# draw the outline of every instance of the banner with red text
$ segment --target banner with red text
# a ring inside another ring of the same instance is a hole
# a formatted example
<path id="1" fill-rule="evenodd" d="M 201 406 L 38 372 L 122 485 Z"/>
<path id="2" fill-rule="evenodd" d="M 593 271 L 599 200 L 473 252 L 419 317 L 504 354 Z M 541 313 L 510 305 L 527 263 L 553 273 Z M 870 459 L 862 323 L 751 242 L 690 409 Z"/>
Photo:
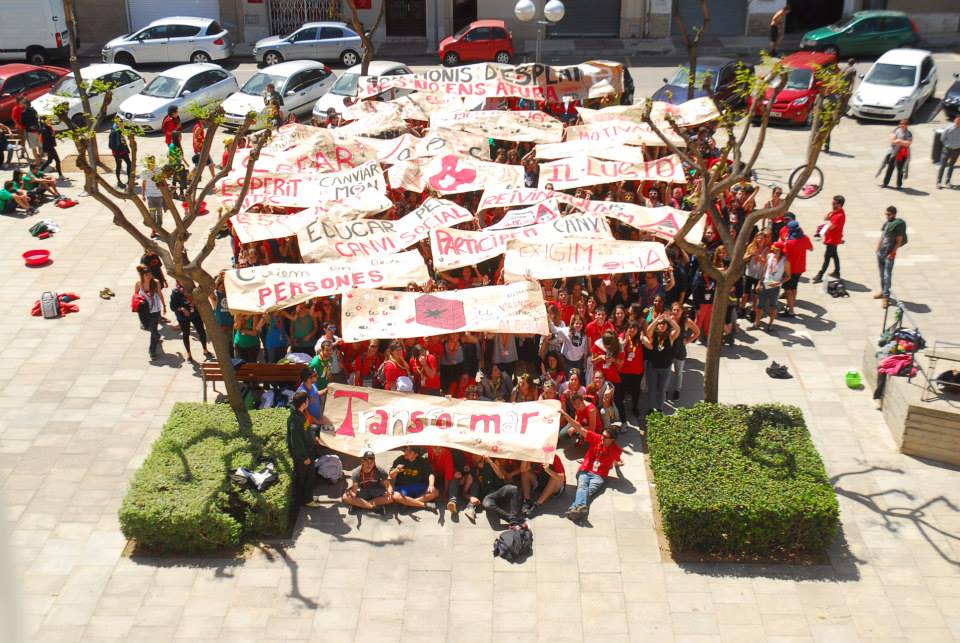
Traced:
<path id="1" fill-rule="evenodd" d="M 591 240 L 587 239 L 532 242 L 515 238 L 508 243 L 504 261 L 504 280 L 508 282 L 529 283 L 530 278 L 536 280 L 589 275 L 601 275 L 664 270 L 670 266 L 663 244 L 656 242 L 643 242 L 608 240 Z"/>
<path id="2" fill-rule="evenodd" d="M 679 127 L 691 127 L 719 119 L 719 111 L 713 99 L 706 96 L 676 104 L 660 101 L 653 101 L 650 111 L 650 118 L 657 124 L 658 128 L 670 127 L 666 118 L 672 118 Z M 583 123 L 590 124 L 605 122 L 628 121 L 638 123 L 643 122 L 646 110 L 646 100 L 630 105 L 614 106 L 598 109 L 578 107 L 578 112 Z"/>
<path id="3" fill-rule="evenodd" d="M 490 161 L 489 144 L 485 137 L 467 132 L 442 128 L 432 128 L 425 131 L 423 138 L 407 133 L 392 139 L 383 139 L 358 137 L 357 140 L 376 150 L 377 159 L 383 164 L 394 164 L 412 160 L 449 154 L 467 156 L 480 160 Z"/>
<path id="4" fill-rule="evenodd" d="M 324 201 L 345 201 L 360 198 L 371 192 L 382 195 L 386 194 L 386 183 L 379 162 L 373 160 L 357 167 L 340 172 L 322 173 L 290 173 L 284 174 L 256 173 L 251 177 L 245 203 L 263 203 L 275 205 L 313 207 Z M 232 204 L 232 198 L 239 194 L 244 184 L 244 177 L 232 175 L 219 183 L 219 196 L 224 203 Z"/>
<path id="5" fill-rule="evenodd" d="M 376 150 L 361 141 L 335 134 L 336 130 L 294 124 L 283 126 L 261 151 L 255 165 L 255 175 L 268 174 L 285 174 L 342 172 L 376 159 Z M 251 148 L 241 148 L 236 151 L 230 174 L 226 180 L 244 177 Z"/>
<path id="6" fill-rule="evenodd" d="M 314 220 L 298 231 L 298 243 L 301 254 L 305 261 L 321 261 L 331 258 L 348 258 L 371 257 L 399 252 L 419 241 L 427 238 L 431 229 L 452 226 L 475 220 L 474 215 L 457 204 L 443 199 L 429 198 L 419 207 L 396 221 L 373 219 L 365 219 L 349 222 Z"/>
<path id="7" fill-rule="evenodd" d="M 648 124 L 628 121 L 600 121 L 587 124 L 567 127 L 565 131 L 565 137 L 567 142 L 578 141 L 597 143 L 612 143 L 628 145 L 636 145 L 665 147 L 666 143 L 659 136 Z M 677 147 L 686 147 L 685 139 L 668 127 L 660 128 L 662 134 Z"/>
<path id="8" fill-rule="evenodd" d="M 666 206 L 651 208 L 631 203 L 577 199 L 564 194 L 559 200 L 569 204 L 575 208 L 588 213 L 600 215 L 615 219 L 634 228 L 648 232 L 660 238 L 670 241 L 681 231 L 689 216 L 689 212 Z M 701 217 L 686 235 L 686 239 L 692 243 L 698 243 L 703 239 L 704 221 Z"/>
<path id="9" fill-rule="evenodd" d="M 427 337 L 467 331 L 528 334 L 548 334 L 545 305 L 540 286 L 534 282 L 519 282 L 503 286 L 493 286 L 429 293 L 358 289 L 346 293 L 343 298 L 342 316 L 343 338 L 348 342 L 387 338 Z"/>
<path id="10" fill-rule="evenodd" d="M 431 250 L 435 269 L 441 271 L 449 270 L 476 264 L 504 253 L 510 239 L 523 239 L 531 241 L 542 241 L 553 239 L 577 238 L 582 239 L 611 239 L 612 235 L 609 225 L 603 216 L 584 214 L 566 216 L 543 224 L 504 230 L 488 230 L 475 231 L 446 228 L 433 229 L 430 233 Z"/>
<path id="11" fill-rule="evenodd" d="M 541 111 L 511 111 L 487 110 L 481 111 L 443 112 L 432 114 L 430 120 L 431 128 L 440 127 L 457 129 L 494 139 L 511 141 L 544 143 L 559 142 L 563 139 L 563 122 Z"/>
<path id="12" fill-rule="evenodd" d="M 502 208 L 533 205 L 551 198 L 558 198 L 562 195 L 551 190 L 531 188 L 507 188 L 497 185 L 493 185 L 486 188 L 483 193 L 476 212 L 492 208 Z"/>
<path id="13" fill-rule="evenodd" d="M 225 271 L 224 278 L 229 309 L 234 312 L 262 313 L 285 308 L 316 297 L 345 293 L 355 288 L 387 287 L 404 287 L 412 282 L 423 285 L 430 277 L 419 251 L 411 251 L 359 260 L 329 260 L 322 263 L 292 264 L 277 263 Z"/>
<path id="14" fill-rule="evenodd" d="M 606 161 L 590 157 L 578 157 L 540 164 L 539 183 L 538 187 L 543 188 L 550 184 L 554 190 L 563 190 L 577 187 L 625 181 L 639 181 L 643 180 L 662 181 L 670 183 L 685 183 L 686 179 L 679 156 L 672 155 L 643 163 L 629 163 L 617 161 Z"/>
<path id="15" fill-rule="evenodd" d="M 485 227 L 484 230 L 501 230 L 529 226 L 554 221 L 560 217 L 558 202 L 556 198 L 552 198 L 545 201 L 523 208 L 507 211 L 502 219 L 495 224 Z"/>
<path id="16" fill-rule="evenodd" d="M 599 159 L 637 163 L 645 162 L 643 147 L 639 146 L 612 144 L 600 144 L 587 140 L 570 140 L 559 143 L 538 144 L 535 149 L 536 157 L 542 159 L 557 159 L 581 156 L 592 156 Z"/>
<path id="17" fill-rule="evenodd" d="M 332 422 L 333 430 L 320 432 L 318 438 L 324 446 L 339 452 L 360 456 L 368 450 L 380 453 L 401 448 L 406 445 L 447 447 L 479 455 L 548 463 L 554 459 L 559 423 L 559 401 L 546 400 L 516 404 L 453 399 L 444 397 L 392 392 L 374 389 L 335 384 L 328 387 L 324 415 Z"/>
<path id="18" fill-rule="evenodd" d="M 483 190 L 487 185 L 500 185 L 504 187 L 523 187 L 523 166 L 482 161 L 461 155 L 447 154 L 432 158 L 421 167 L 422 178 L 426 188 L 443 195 Z"/>
<path id="19" fill-rule="evenodd" d="M 258 241 L 281 238 L 295 235 L 304 227 L 316 220 L 316 214 L 311 210 L 289 214 L 272 214 L 247 211 L 239 213 L 229 219 L 235 233 L 241 243 L 250 243 Z"/>

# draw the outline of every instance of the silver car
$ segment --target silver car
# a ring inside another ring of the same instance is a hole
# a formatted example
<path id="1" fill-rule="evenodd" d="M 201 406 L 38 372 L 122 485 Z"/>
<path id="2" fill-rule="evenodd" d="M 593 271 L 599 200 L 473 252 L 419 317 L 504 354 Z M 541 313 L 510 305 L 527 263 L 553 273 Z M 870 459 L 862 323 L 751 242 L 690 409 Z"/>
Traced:
<path id="1" fill-rule="evenodd" d="M 152 131 L 161 129 L 162 122 L 170 107 L 175 106 L 180 108 L 181 122 L 188 122 L 194 117 L 189 108 L 193 104 L 205 106 L 221 102 L 239 89 L 237 81 L 233 75 L 217 65 L 207 63 L 182 65 L 165 71 L 159 74 L 139 93 L 123 101 L 118 108 L 118 115 L 125 121 Z"/>
<path id="2" fill-rule="evenodd" d="M 339 60 L 343 65 L 349 67 L 357 64 L 361 61 L 362 43 L 361 37 L 345 24 L 337 22 L 312 22 L 306 24 L 288 36 L 274 36 L 257 41 L 252 53 L 257 61 L 267 66 L 271 66 L 287 60 L 309 59 L 314 60 Z"/>
<path id="3" fill-rule="evenodd" d="M 325 64 L 313 61 L 289 61 L 266 69 L 253 75 L 238 92 L 232 95 L 221 104 L 224 114 L 224 119 L 228 127 L 237 127 L 243 123 L 247 114 L 251 112 L 258 114 L 258 119 L 254 126 L 255 130 L 267 126 L 264 92 L 269 84 L 274 85 L 275 90 L 282 96 L 282 113 L 303 116 L 309 113 L 311 105 L 333 87 L 337 78 Z"/>
<path id="4" fill-rule="evenodd" d="M 186 17 L 172 17 L 153 21 L 145 27 L 130 34 L 113 39 L 104 46 L 101 53 L 102 61 L 132 66 L 137 63 L 178 62 L 206 63 L 231 57 L 233 53 L 233 45 L 229 32 L 216 21 L 208 18 Z"/>

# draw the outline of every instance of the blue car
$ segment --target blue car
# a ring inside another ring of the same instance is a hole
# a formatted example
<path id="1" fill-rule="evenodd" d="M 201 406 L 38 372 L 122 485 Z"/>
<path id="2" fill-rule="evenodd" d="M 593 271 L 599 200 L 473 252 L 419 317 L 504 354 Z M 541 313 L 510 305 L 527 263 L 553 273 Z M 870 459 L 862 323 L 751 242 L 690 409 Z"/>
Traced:
<path id="1" fill-rule="evenodd" d="M 698 60 L 694 91 L 694 99 L 706 96 L 712 93 L 717 101 L 731 107 L 739 108 L 745 106 L 746 98 L 738 94 L 737 71 L 738 65 L 743 64 L 753 72 L 753 66 L 734 59 L 722 59 L 707 58 Z M 689 75 L 689 65 L 680 65 L 671 79 L 664 79 L 665 84 L 653 94 L 653 100 L 679 104 L 687 101 Z"/>

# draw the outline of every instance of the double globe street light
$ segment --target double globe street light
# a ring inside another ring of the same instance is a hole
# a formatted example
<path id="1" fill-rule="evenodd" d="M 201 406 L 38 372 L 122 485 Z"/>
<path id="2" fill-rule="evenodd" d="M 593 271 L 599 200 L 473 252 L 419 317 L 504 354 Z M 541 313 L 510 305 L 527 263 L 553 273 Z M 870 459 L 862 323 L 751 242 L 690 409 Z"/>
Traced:
<path id="1" fill-rule="evenodd" d="M 535 56 L 535 62 L 540 64 L 541 42 L 543 38 L 543 31 L 545 26 L 556 23 L 563 19 L 565 12 L 565 5 L 559 0 L 549 0 L 543 7 L 543 16 L 546 20 L 537 20 L 537 34 Z M 522 22 L 529 22 L 535 19 L 537 11 L 537 7 L 533 0 L 518 0 L 514 8 L 515 17 Z"/>

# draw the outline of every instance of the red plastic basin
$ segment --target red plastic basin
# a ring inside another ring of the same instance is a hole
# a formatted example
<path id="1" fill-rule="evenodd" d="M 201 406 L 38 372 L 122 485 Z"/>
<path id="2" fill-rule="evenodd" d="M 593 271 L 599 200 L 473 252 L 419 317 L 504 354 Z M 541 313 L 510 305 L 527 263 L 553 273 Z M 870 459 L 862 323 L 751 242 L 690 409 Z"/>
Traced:
<path id="1" fill-rule="evenodd" d="M 50 251 L 42 249 L 35 249 L 33 250 L 29 250 L 23 253 L 22 256 L 27 266 L 39 266 L 48 263 L 50 259 Z"/>

